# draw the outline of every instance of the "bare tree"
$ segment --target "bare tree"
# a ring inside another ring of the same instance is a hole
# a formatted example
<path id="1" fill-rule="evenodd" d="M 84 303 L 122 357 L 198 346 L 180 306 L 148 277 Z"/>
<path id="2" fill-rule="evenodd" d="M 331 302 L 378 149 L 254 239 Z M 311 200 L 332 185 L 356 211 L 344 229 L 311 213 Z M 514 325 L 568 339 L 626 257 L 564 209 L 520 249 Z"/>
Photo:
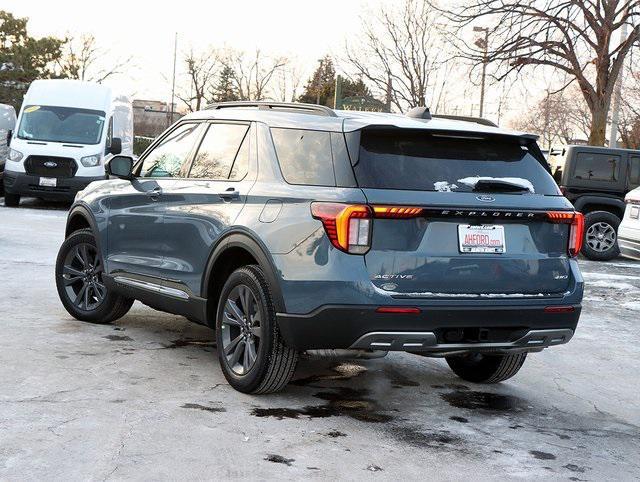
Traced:
<path id="1" fill-rule="evenodd" d="M 390 96 L 390 103 L 399 110 L 426 105 L 429 87 L 434 87 L 437 82 L 436 73 L 443 63 L 445 53 L 443 38 L 439 35 L 438 14 L 425 0 L 403 0 L 400 7 L 381 9 L 372 21 L 362 17 L 361 39 L 346 46 L 346 58 L 360 76 L 373 84 L 378 92 Z"/>
<path id="2" fill-rule="evenodd" d="M 291 61 L 279 68 L 276 74 L 275 84 L 272 90 L 272 92 L 274 99 L 283 102 L 293 102 L 298 98 L 300 89 L 302 82 L 302 76 L 300 67 Z"/>
<path id="3" fill-rule="evenodd" d="M 604 145 L 606 137 L 605 130 L 614 86 L 629 52 L 640 37 L 640 25 L 634 26 L 632 21 L 640 15 L 640 0 L 471 0 L 457 9 L 445 12 L 447 17 L 457 25 L 457 39 L 465 38 L 460 30 L 485 21 L 490 29 L 490 40 L 487 50 L 474 45 L 458 44 L 464 56 L 473 60 L 479 65 L 485 60 L 496 67 L 496 78 L 501 79 L 513 73 L 519 73 L 527 68 L 541 66 L 556 69 L 567 74 L 571 83 L 576 81 L 591 113 L 591 123 L 589 131 L 589 145 Z M 625 25 L 631 26 L 628 35 L 618 43 L 619 31 Z"/>
<path id="4" fill-rule="evenodd" d="M 236 85 L 237 92 L 241 100 L 264 100 L 270 97 L 273 88 L 272 83 L 277 77 L 278 72 L 289 63 L 287 57 L 277 56 L 269 56 L 265 55 L 257 48 L 253 54 L 249 55 L 245 52 L 232 50 L 227 52 L 223 58 L 222 63 L 233 71 L 233 78 Z"/>
<path id="5" fill-rule="evenodd" d="M 627 74 L 628 80 L 624 88 L 624 94 L 622 97 L 622 107 L 620 115 L 619 128 L 620 135 L 623 147 L 631 149 L 640 149 L 640 73 L 636 70 L 637 66 L 634 66 L 634 70 L 630 70 Z"/>
<path id="6" fill-rule="evenodd" d="M 68 78 L 90 81 L 100 83 L 112 76 L 124 73 L 132 62 L 132 57 L 126 57 L 111 63 L 106 66 L 100 64 L 100 60 L 105 56 L 114 57 L 109 55 L 108 51 L 98 46 L 95 37 L 91 34 L 84 34 L 75 38 L 67 38 L 63 55 L 58 63 L 61 75 Z"/>
<path id="7" fill-rule="evenodd" d="M 186 76 L 188 79 L 189 88 L 185 86 L 176 93 L 176 97 L 183 102 L 190 112 L 197 111 L 204 107 L 208 101 L 208 97 L 211 91 L 212 85 L 218 75 L 221 64 L 217 51 L 213 49 L 209 49 L 200 53 L 196 53 L 192 49 L 184 55 L 183 61 L 186 66 Z"/>

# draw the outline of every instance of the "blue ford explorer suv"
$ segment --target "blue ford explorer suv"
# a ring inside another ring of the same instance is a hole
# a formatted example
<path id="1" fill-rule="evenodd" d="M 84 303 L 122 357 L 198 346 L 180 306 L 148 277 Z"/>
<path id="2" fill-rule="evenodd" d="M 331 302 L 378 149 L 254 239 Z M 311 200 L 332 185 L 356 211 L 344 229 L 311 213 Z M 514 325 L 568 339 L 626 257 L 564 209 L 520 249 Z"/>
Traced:
<path id="1" fill-rule="evenodd" d="M 583 218 L 559 192 L 534 136 L 503 130 L 485 123 L 431 116 L 426 108 L 415 109 L 406 115 L 335 111 L 321 106 L 265 103 L 222 103 L 184 117 L 159 137 L 138 160 L 115 155 L 106 166 L 111 179 L 93 183 L 78 195 L 68 217 L 65 239 L 56 262 L 57 291 L 66 309 L 77 319 L 105 324 L 125 315 L 135 299 L 158 310 L 182 315 L 215 329 L 220 365 L 231 386 L 245 393 L 266 393 L 282 389 L 292 377 L 300 351 L 370 357 L 397 350 L 444 358 L 454 372 L 467 381 L 495 383 L 517 374 L 528 353 L 569 341 L 574 333 L 581 309 L 583 282 L 575 257 L 581 249 Z"/>

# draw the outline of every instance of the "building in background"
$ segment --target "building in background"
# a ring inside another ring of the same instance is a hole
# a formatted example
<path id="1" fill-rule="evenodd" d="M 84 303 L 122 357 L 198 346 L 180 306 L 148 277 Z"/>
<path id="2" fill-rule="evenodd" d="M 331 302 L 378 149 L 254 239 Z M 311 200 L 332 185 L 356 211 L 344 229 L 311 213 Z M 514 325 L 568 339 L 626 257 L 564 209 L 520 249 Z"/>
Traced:
<path id="1" fill-rule="evenodd" d="M 182 113 L 177 112 L 176 105 L 173 106 L 173 119 L 171 119 L 171 108 L 169 103 L 155 100 L 135 99 L 133 103 L 134 131 L 135 136 L 154 138 L 166 129 L 170 125 L 181 117 Z"/>

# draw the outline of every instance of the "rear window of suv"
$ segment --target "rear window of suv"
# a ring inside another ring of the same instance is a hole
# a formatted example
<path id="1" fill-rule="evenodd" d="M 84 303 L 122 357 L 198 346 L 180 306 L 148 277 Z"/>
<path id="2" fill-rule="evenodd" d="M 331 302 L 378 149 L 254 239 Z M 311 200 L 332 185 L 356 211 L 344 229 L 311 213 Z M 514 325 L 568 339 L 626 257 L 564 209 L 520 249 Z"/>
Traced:
<path id="1" fill-rule="evenodd" d="M 409 130 L 372 130 L 362 130 L 358 160 L 354 168 L 359 187 L 384 189 L 469 192 L 474 191 L 474 180 L 486 178 L 527 186 L 529 191 L 545 195 L 559 195 L 558 188 L 552 177 L 535 157 L 515 139 L 468 137 Z"/>

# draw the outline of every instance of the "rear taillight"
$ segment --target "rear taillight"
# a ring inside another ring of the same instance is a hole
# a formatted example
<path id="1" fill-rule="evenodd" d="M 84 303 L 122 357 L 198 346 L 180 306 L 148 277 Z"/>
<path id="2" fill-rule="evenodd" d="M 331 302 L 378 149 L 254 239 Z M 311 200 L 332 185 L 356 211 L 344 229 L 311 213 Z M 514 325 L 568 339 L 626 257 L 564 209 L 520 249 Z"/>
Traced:
<path id="1" fill-rule="evenodd" d="M 345 252 L 353 254 L 364 254 L 370 249 L 372 209 L 366 205 L 349 205 L 337 203 L 313 202 L 311 206 L 312 216 L 321 221 L 332 244 L 337 248 Z"/>
<path id="2" fill-rule="evenodd" d="M 559 223 L 570 224 L 570 232 L 568 246 L 568 255 L 575 258 L 580 252 L 582 248 L 584 233 L 584 217 L 582 213 L 576 212 L 552 211 L 547 213 L 547 216 L 550 222 Z"/>

